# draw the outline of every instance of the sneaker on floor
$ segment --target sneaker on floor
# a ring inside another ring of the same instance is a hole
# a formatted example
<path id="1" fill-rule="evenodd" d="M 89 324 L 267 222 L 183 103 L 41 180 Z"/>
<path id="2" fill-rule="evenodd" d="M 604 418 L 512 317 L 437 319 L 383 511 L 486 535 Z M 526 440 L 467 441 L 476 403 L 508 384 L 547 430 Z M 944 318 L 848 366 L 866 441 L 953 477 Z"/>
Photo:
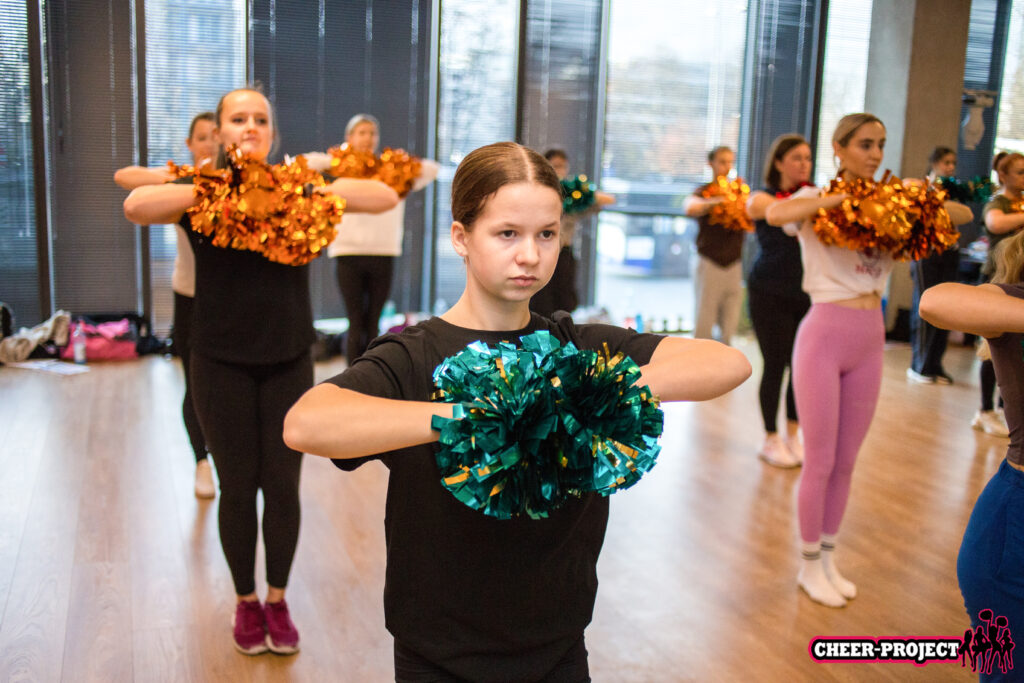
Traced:
<path id="1" fill-rule="evenodd" d="M 971 423 L 972 427 L 994 436 L 1005 437 L 1009 437 L 1009 431 L 1004 421 L 995 410 L 982 411 L 978 410 Z"/>
<path id="2" fill-rule="evenodd" d="M 944 385 L 952 385 L 954 382 L 952 377 L 944 370 L 940 370 L 940 372 L 935 375 L 934 379 L 937 384 Z"/>
<path id="3" fill-rule="evenodd" d="M 290 617 L 289 611 L 286 601 L 283 599 L 278 602 L 266 602 L 264 608 L 267 628 L 266 645 L 273 652 L 279 654 L 292 654 L 299 651 L 299 634 Z"/>
<path id="4" fill-rule="evenodd" d="M 804 461 L 804 450 L 801 433 L 798 433 L 785 439 L 784 443 L 797 461 L 801 466 Z"/>
<path id="5" fill-rule="evenodd" d="M 914 382 L 924 384 L 933 384 L 937 382 L 936 377 L 919 373 L 912 368 L 908 368 L 906 372 L 907 379 Z"/>
<path id="6" fill-rule="evenodd" d="M 772 434 L 767 437 L 758 455 L 763 460 L 770 465 L 781 468 L 791 468 L 799 466 L 800 462 L 787 446 L 783 439 L 777 434 Z"/>
<path id="7" fill-rule="evenodd" d="M 206 499 L 215 497 L 216 493 L 216 489 L 213 477 L 211 466 L 207 457 L 197 462 L 195 473 L 195 478 L 194 489 L 196 497 Z"/>
<path id="8" fill-rule="evenodd" d="M 266 634 L 266 621 L 263 609 L 259 601 L 243 601 L 238 602 L 232 620 L 234 643 L 237 650 L 248 655 L 255 655 L 267 651 Z"/>

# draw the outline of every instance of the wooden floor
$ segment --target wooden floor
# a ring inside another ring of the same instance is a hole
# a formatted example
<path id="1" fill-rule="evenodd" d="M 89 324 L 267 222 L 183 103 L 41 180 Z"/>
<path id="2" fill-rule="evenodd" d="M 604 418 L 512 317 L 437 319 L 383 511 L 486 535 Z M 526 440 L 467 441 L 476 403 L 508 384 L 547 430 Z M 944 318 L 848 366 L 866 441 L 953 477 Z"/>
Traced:
<path id="1" fill-rule="evenodd" d="M 384 468 L 375 464 L 346 475 L 318 457 L 305 459 L 302 532 L 288 597 L 302 636 L 302 652 L 292 657 L 239 655 L 232 649 L 229 622 L 234 600 L 230 577 L 218 543 L 215 503 L 196 501 L 191 490 L 193 466 L 180 416 L 181 372 L 176 361 L 151 358 L 122 364 L 94 365 L 88 374 L 65 377 L 7 367 L 0 373 L 0 681 L 385 681 L 392 678 L 391 645 L 382 616 Z M 950 348 L 946 365 L 958 383 L 950 387 L 911 385 L 904 377 L 909 348 L 887 349 L 881 403 L 859 460 L 841 539 L 840 564 L 861 592 L 844 610 L 812 604 L 795 586 L 798 561 L 795 501 L 799 473 L 762 466 L 755 455 L 762 436 L 756 401 L 759 354 L 749 341 L 741 346 L 755 365 L 755 377 L 729 395 L 709 403 L 668 405 L 660 463 L 638 486 L 613 498 L 610 527 L 599 567 L 601 587 L 587 642 L 594 681 L 840 681 L 971 680 L 971 675 L 954 664 L 816 664 L 808 658 L 808 640 L 814 636 L 959 636 L 968 624 L 954 575 L 957 550 L 972 504 L 1003 456 L 1006 440 L 986 436 L 968 427 L 978 400 L 975 359 L 968 348 Z M 318 378 L 330 376 L 341 364 L 318 367 Z"/>

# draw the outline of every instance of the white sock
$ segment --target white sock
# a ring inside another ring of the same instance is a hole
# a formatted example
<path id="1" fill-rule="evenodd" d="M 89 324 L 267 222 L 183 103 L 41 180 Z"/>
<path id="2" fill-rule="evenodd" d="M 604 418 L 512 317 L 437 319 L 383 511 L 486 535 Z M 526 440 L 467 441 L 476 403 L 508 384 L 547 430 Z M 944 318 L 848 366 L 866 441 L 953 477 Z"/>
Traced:
<path id="1" fill-rule="evenodd" d="M 829 580 L 840 594 L 847 599 L 852 599 L 856 597 L 857 593 L 856 585 L 852 582 L 844 578 L 840 573 L 836 565 L 835 559 L 836 535 L 823 534 L 821 544 L 821 558 L 825 574 Z"/>
<path id="2" fill-rule="evenodd" d="M 822 559 L 821 542 L 811 543 L 803 542 L 801 547 L 802 551 L 801 567 L 798 574 L 798 584 L 808 595 L 813 601 L 832 607 L 843 607 L 846 603 L 845 599 L 832 584 L 826 575 Z"/>

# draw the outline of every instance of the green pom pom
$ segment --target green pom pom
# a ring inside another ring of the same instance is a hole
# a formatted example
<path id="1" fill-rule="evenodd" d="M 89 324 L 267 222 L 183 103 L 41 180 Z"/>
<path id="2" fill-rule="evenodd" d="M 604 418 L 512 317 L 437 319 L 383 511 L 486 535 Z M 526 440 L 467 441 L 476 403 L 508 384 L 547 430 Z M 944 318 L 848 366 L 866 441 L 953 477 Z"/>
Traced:
<path id="1" fill-rule="evenodd" d="M 501 520 L 523 515 L 542 519 L 568 499 L 592 491 L 607 495 L 634 483 L 655 464 L 660 447 L 656 443 L 663 426 L 663 415 L 649 389 L 634 386 L 640 370 L 627 356 L 578 350 L 572 343 L 563 346 L 545 330 L 522 337 L 520 348 L 505 342 L 492 349 L 479 341 L 441 363 L 434 372 L 435 399 L 456 403 L 453 418 L 434 417 L 431 426 L 439 431 L 441 445 L 436 458 L 444 486 L 463 503 Z"/>
<path id="2" fill-rule="evenodd" d="M 965 203 L 985 203 L 990 199 L 994 191 L 994 185 L 990 179 L 976 176 L 969 180 L 964 181 L 951 176 L 937 178 L 937 183 L 946 191 L 949 200 Z"/>
<path id="3" fill-rule="evenodd" d="M 581 175 L 574 178 L 561 179 L 563 202 L 563 211 L 567 214 L 574 214 L 583 212 L 593 206 L 596 200 L 596 186 L 588 181 L 587 176 Z"/>

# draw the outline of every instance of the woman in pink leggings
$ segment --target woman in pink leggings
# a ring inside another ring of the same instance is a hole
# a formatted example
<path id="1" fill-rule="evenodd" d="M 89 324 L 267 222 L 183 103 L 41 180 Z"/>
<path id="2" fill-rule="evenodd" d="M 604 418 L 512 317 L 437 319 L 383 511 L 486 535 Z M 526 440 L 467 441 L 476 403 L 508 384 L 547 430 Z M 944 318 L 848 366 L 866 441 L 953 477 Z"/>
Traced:
<path id="1" fill-rule="evenodd" d="M 853 466 L 875 411 L 881 382 L 884 338 L 881 298 L 894 262 L 890 256 L 873 250 L 858 251 L 824 244 L 816 237 L 811 220 L 819 208 L 833 208 L 843 201 L 844 195 L 821 196 L 818 188 L 805 187 L 789 199 L 769 206 L 766 221 L 798 236 L 804 269 L 803 286 L 813 304 L 798 329 L 792 361 L 795 396 L 804 437 L 805 459 L 799 492 L 798 508 L 802 547 L 802 561 L 797 583 L 813 601 L 839 608 L 858 593 L 855 585 L 840 574 L 834 559 L 836 539 L 849 495 Z M 841 176 L 848 180 L 872 180 L 882 161 L 886 130 L 880 119 L 870 114 L 860 113 L 843 116 L 831 137 Z M 970 211 L 957 203 L 946 203 L 955 224 L 970 220 Z"/>

